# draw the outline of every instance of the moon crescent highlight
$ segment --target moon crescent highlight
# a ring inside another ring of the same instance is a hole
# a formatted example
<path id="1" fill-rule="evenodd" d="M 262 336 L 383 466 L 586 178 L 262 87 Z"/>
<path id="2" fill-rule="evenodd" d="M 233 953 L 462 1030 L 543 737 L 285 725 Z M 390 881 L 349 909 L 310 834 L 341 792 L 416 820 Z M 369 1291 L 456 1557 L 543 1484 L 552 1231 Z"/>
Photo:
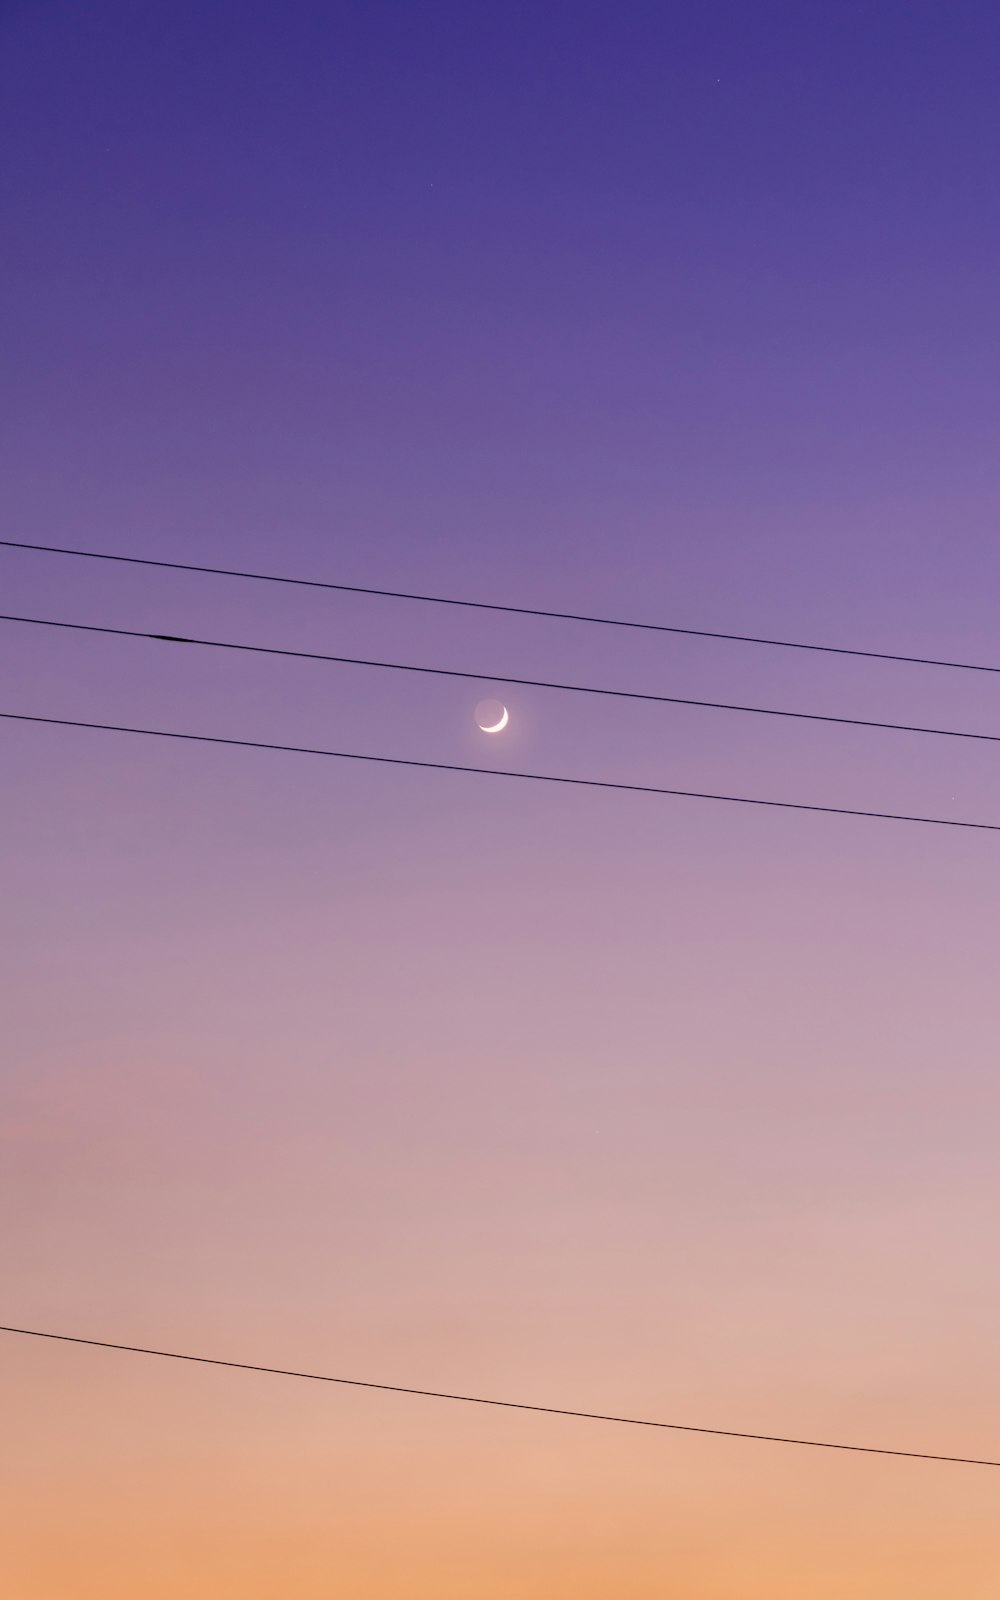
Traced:
<path id="1" fill-rule="evenodd" d="M 509 712 L 506 706 L 499 702 L 485 703 L 478 707 L 476 719 L 479 727 L 482 732 L 490 734 L 498 733 L 506 727 L 509 721 Z M 495 718 L 489 722 L 486 718 Z"/>

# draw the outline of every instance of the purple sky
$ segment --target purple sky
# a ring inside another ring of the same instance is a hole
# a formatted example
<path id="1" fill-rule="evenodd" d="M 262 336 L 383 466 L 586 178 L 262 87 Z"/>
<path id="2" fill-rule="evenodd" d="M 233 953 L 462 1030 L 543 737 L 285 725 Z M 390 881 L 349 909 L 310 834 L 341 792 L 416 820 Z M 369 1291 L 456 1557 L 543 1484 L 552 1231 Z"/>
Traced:
<path id="1" fill-rule="evenodd" d="M 996 1456 L 998 1294 L 988 1267 L 996 1209 L 996 845 L 992 837 L 324 763 L 5 725 L 2 1244 L 8 1321 L 369 1377 L 732 1426 Z M 2 8 L 4 526 L 13 538 L 997 663 L 998 12 L 986 3 L 587 5 L 36 4 Z M 985 1595 L 998 1552 L 988 1484 L 667 1439 L 636 1441 L 354 1396 L 303 1397 L 13 1342 L 2 1350 L 20 1451 L 10 1589 L 21 1600 L 390 1596 L 661 1597 L 676 1580 L 693 1600 Z M 1000 820 L 992 747 L 517 691 L 502 739 L 476 734 L 474 685 L 1 628 L 3 709 L 882 809 Z M 0 551 L 3 611 L 997 731 L 1000 679 L 413 606 Z"/>

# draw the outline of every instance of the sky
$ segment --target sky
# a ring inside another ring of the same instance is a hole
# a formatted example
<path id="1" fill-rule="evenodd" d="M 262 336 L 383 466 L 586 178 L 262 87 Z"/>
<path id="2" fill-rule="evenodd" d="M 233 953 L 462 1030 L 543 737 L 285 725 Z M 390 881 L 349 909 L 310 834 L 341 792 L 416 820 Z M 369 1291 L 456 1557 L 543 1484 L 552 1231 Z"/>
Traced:
<path id="1" fill-rule="evenodd" d="M 343 1376 L 701 1425 L 998 1458 L 996 924 L 1000 863 L 993 835 L 374 766 L 10 723 L 2 727 L 0 1237 L 4 1323 Z M 530 5 L 9 0 L 0 10 L 4 529 L 11 539 L 998 665 L 996 54 L 1000 21 L 987 0 Z M 987 1599 L 997 1588 L 996 1478 L 990 1471 L 623 1428 L 204 1369 L 3 1336 L 0 1588 L 14 1600 L 327 1600 L 605 1600 Z M 476 684 L 0 625 L 1 710 L 878 810 L 1000 822 L 990 745 L 503 688 L 510 726 L 493 739 L 475 729 Z M 0 549 L 2 612 L 995 732 L 1000 678 L 127 567 Z"/>

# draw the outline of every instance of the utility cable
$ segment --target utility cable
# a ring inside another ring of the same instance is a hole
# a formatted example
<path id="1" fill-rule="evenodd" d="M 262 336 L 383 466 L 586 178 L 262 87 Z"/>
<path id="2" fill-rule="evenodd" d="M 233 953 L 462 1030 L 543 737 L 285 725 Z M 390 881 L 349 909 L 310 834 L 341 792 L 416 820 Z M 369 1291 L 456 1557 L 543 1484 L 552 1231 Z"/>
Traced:
<path id="1" fill-rule="evenodd" d="M 983 831 L 1000 831 L 1000 824 L 911 814 L 893 813 L 829 805 L 698 791 L 635 783 L 476 766 L 252 740 L 238 738 L 0 711 L 0 719 L 25 723 L 119 733 L 195 743 L 305 755 L 399 767 L 484 776 L 575 787 L 712 801 L 750 806 Z"/>
<path id="2" fill-rule="evenodd" d="M 728 1438 L 952 1464 L 1000 1468 L 1000 1460 L 838 1442 L 662 1421 L 456 1393 L 308 1372 L 69 1335 L 47 1331 L 0 1325 L 0 1332 L 122 1353 L 129 1353 L 243 1371 L 423 1398 L 448 1400 L 461 1403 L 623 1425 Z"/>
<path id="3" fill-rule="evenodd" d="M 11 614 L 0 614 L 0 622 L 16 623 L 116 637 L 163 642 L 285 658 L 497 684 L 553 690 L 559 692 L 773 717 L 976 741 L 1000 743 L 1000 734 L 961 730 L 754 705 L 725 702 L 524 677 L 397 662 L 294 649 Z"/>
<path id="4" fill-rule="evenodd" d="M 484 601 L 230 568 L 5 539 L 0 539 L 1 547 L 199 574 L 206 574 L 435 605 L 574 622 L 778 648 L 975 672 L 1000 673 L 1000 666 L 751 635 L 528 606 Z"/>

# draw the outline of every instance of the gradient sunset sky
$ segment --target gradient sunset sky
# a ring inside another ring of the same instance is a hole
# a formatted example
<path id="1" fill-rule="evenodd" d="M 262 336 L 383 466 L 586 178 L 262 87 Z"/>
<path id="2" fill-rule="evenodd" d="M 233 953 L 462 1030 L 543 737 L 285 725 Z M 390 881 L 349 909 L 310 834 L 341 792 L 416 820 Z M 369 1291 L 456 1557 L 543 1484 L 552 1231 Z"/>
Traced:
<path id="1" fill-rule="evenodd" d="M 395 1383 L 729 1428 L 999 1457 L 997 836 L 341 763 L 2 723 L 2 1323 Z M 0 8 L 4 530 L 15 539 L 998 664 L 999 14 L 993 0 L 709 0 L 680 4 L 10 0 Z M 999 1473 L 546 1419 L 0 1337 L 0 1594 L 21 1600 L 995 1600 L 1000 1583 Z M 511 689 L 504 736 L 476 732 L 476 685 L 2 626 L 2 710 L 1000 823 L 997 747 Z M 2 611 L 998 732 L 1000 677 L 599 629 L 0 550 Z"/>

